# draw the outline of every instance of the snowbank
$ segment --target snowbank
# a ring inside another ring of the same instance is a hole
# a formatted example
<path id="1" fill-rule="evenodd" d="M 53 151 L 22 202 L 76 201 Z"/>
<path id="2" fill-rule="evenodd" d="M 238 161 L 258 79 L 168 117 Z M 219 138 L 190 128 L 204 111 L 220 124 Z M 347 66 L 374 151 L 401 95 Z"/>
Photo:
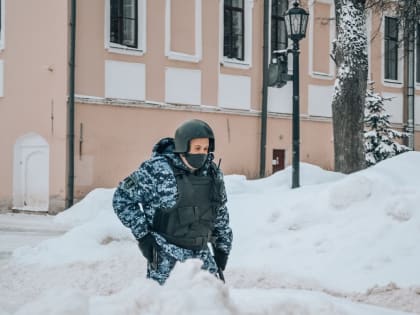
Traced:
<path id="1" fill-rule="evenodd" d="M 67 233 L 32 246 L 22 247 L 14 251 L 11 261 L 0 271 L 0 304 L 6 314 L 72 314 L 345 314 L 401 314 L 397 312 L 353 303 L 341 297 L 363 295 L 362 300 L 369 301 L 366 292 L 376 287 L 386 287 L 391 283 L 412 293 L 420 286 L 420 244 L 418 236 L 420 231 L 420 152 L 409 152 L 385 161 L 363 171 L 348 175 L 324 171 L 317 167 L 301 163 L 301 189 L 290 189 L 291 168 L 264 179 L 250 181 L 239 175 L 226 176 L 231 222 L 234 233 L 234 244 L 226 272 L 227 287 L 200 269 L 197 260 L 178 265 L 164 288 L 144 278 L 145 264 L 129 231 L 119 222 L 112 209 L 113 189 L 96 189 L 74 206 L 56 217 L 56 223 L 69 228 Z M 411 310 L 420 312 L 413 303 Z"/>

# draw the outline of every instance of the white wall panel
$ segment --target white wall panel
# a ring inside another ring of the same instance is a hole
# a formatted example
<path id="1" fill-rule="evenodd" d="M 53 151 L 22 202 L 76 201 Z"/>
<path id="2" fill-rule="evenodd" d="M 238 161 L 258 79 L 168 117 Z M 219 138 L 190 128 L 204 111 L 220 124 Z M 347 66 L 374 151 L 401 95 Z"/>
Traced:
<path id="1" fill-rule="evenodd" d="M 383 93 L 383 97 L 388 98 L 393 98 L 389 101 L 384 101 L 384 106 L 386 110 L 387 113 L 391 115 L 390 120 L 390 122 L 395 123 L 402 123 L 403 121 L 403 94 L 389 93 Z"/>
<path id="2" fill-rule="evenodd" d="M 105 97 L 109 98 L 113 98 L 137 100 L 145 100 L 146 81 L 145 80 L 145 65 L 138 63 L 121 62 L 117 61 L 105 60 Z"/>
<path id="3" fill-rule="evenodd" d="M 249 110 L 251 102 L 251 78 L 247 76 L 227 75 L 221 74 L 219 77 L 219 106 L 221 107 L 233 109 L 244 109 Z"/>
<path id="4" fill-rule="evenodd" d="M 268 97 L 267 106 L 269 112 L 279 113 L 292 114 L 292 103 L 293 87 L 292 82 L 288 82 L 286 85 L 281 88 L 277 88 L 271 87 L 268 88 Z"/>
<path id="5" fill-rule="evenodd" d="M 334 92 L 334 85 L 328 86 L 324 86 L 308 85 L 308 115 L 313 116 L 332 117 L 332 100 Z"/>
<path id="6" fill-rule="evenodd" d="M 201 105 L 201 70 L 194 70 L 174 68 L 167 68 L 165 78 L 165 101 L 169 103 L 183 104 L 194 105 Z"/>

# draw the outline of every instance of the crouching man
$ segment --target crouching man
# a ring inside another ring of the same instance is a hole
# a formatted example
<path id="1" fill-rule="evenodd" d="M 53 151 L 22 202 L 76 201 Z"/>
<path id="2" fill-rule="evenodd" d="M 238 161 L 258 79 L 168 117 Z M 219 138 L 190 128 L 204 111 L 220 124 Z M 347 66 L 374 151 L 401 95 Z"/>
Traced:
<path id="1" fill-rule="evenodd" d="M 177 129 L 174 138 L 163 138 L 154 146 L 151 158 L 141 164 L 139 168 L 121 182 L 116 189 L 113 199 L 113 205 L 115 212 L 123 224 L 131 230 L 143 255 L 147 260 L 147 276 L 163 285 L 177 261 L 184 261 L 191 258 L 201 259 L 203 263 L 202 268 L 214 274 L 225 269 L 232 243 L 232 231 L 229 225 L 229 216 L 226 204 L 227 200 L 222 171 L 213 163 L 213 154 L 215 147 L 215 140 L 213 132 L 209 125 L 203 121 L 194 119 L 186 122 Z M 208 247 L 208 243 L 212 244 L 214 251 L 214 257 Z"/>

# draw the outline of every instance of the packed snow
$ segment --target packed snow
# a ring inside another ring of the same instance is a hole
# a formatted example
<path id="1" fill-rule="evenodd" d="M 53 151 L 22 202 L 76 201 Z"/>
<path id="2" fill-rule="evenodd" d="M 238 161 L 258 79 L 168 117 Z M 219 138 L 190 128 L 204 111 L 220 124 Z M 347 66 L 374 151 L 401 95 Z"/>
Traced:
<path id="1" fill-rule="evenodd" d="M 53 217 L 44 217 L 53 233 L 47 239 L 16 248 L 11 256 L 0 264 L 0 315 L 80 315 L 189 314 L 246 315 L 272 314 L 375 315 L 420 314 L 420 152 L 408 152 L 382 162 L 368 169 L 349 175 L 326 171 L 309 164 L 301 163 L 301 188 L 290 189 L 292 169 L 288 168 L 264 179 L 249 180 L 240 175 L 225 176 L 231 222 L 234 233 L 234 244 L 225 273 L 226 285 L 200 268 L 200 261 L 192 260 L 177 264 L 166 284 L 162 286 L 145 278 L 146 265 L 129 230 L 120 223 L 113 211 L 111 202 L 114 189 L 96 189 L 71 208 Z M 40 216 L 17 214 L 2 214 L 0 220 L 8 224 L 13 222 L 47 228 L 39 223 Z"/>

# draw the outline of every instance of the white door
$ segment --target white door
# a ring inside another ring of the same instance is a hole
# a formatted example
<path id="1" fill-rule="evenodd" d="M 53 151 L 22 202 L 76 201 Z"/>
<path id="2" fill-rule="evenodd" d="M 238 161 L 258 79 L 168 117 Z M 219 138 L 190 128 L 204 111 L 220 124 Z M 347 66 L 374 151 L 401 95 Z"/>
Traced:
<path id="1" fill-rule="evenodd" d="M 49 147 L 47 142 L 39 135 L 31 133 L 19 139 L 15 144 L 14 165 L 14 188 L 13 209 L 37 211 L 48 211 L 49 201 Z"/>

